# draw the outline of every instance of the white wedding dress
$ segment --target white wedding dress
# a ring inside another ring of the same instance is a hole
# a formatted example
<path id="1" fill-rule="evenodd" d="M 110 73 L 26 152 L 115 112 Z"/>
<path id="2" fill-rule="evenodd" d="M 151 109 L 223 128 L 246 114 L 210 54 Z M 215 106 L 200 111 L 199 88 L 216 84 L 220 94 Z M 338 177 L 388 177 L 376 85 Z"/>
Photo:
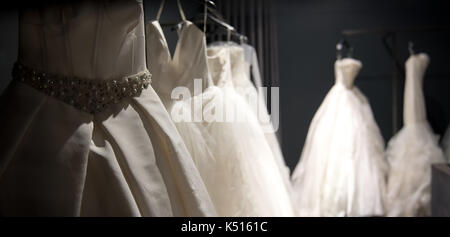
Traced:
<path id="1" fill-rule="evenodd" d="M 145 62 L 145 43 L 143 10 L 141 1 L 110 2 L 102 1 L 84 1 L 71 4 L 67 3 L 39 9 L 25 9 L 20 15 L 19 63 L 14 70 L 15 80 L 2 96 L 0 142 L 0 216 L 22 215 L 55 216 L 211 216 L 216 214 L 206 188 L 192 159 L 161 101 L 148 82 L 150 78 Z"/>
<path id="2" fill-rule="evenodd" d="M 387 165 L 384 154 L 384 143 L 378 127 L 374 119 L 369 103 L 362 93 L 354 86 L 353 82 L 361 67 L 361 63 L 355 59 L 348 58 L 335 61 L 335 84 L 327 95 L 312 120 L 299 162 L 293 173 L 292 178 L 296 206 L 299 216 L 380 216 L 384 214 L 384 200 Z"/>
<path id="3" fill-rule="evenodd" d="M 215 51 L 221 50 L 221 48 L 229 48 L 223 50 L 229 50 L 230 56 L 231 77 L 233 86 L 235 90 L 247 103 L 253 112 L 264 132 L 264 135 L 275 159 L 282 175 L 285 186 L 288 191 L 290 196 L 292 196 L 292 189 L 290 179 L 290 170 L 286 165 L 275 132 L 276 132 L 270 120 L 270 117 L 268 113 L 263 95 L 259 93 L 257 89 L 250 80 L 250 65 L 245 56 L 245 52 L 243 46 L 230 42 L 215 42 L 208 47 L 208 51 L 212 53 Z M 272 111 L 276 111 L 274 106 Z"/>
<path id="4" fill-rule="evenodd" d="M 203 31 L 185 18 L 181 6 L 178 1 L 178 6 L 183 22 L 178 32 L 179 38 L 172 58 L 162 29 L 158 21 L 161 9 L 156 20 L 151 22 L 147 27 L 147 45 L 148 65 L 153 76 L 153 86 L 171 115 L 196 165 L 205 184 L 218 215 L 223 216 L 293 216 L 293 210 L 275 163 L 274 159 L 270 154 L 270 149 L 264 139 L 261 129 L 257 123 L 236 122 L 226 115 L 239 115 L 241 120 L 254 116 L 244 100 L 233 91 L 229 91 L 225 88 L 233 89 L 233 86 L 221 87 L 215 87 L 212 78 L 218 78 L 226 84 L 231 82 L 231 69 L 229 63 L 229 54 L 223 54 L 213 59 L 206 54 L 206 39 Z M 183 87 L 187 94 L 179 94 L 173 90 L 178 87 Z M 224 86 L 221 82 L 217 85 Z"/>
<path id="5" fill-rule="evenodd" d="M 386 153 L 390 166 L 390 171 L 387 188 L 387 211 L 388 216 L 426 216 L 430 215 L 430 205 L 431 195 L 430 191 L 431 177 L 431 164 L 444 162 L 444 156 L 438 144 L 438 138 L 433 132 L 426 118 L 426 111 L 424 97 L 422 88 L 424 75 L 429 63 L 429 57 L 425 54 L 417 54 L 410 57 L 405 64 L 406 68 L 406 76 L 404 96 L 404 127 L 389 141 Z"/>
<path id="6" fill-rule="evenodd" d="M 195 103 L 200 106 L 203 102 L 203 96 L 208 87 L 213 86 L 208 70 L 206 55 L 206 44 L 204 32 L 191 22 L 186 19 L 183 10 L 179 1 L 177 1 L 178 9 L 182 19 L 181 26 L 178 30 L 178 40 L 176 46 L 174 56 L 171 55 L 164 33 L 159 21 L 165 2 L 162 0 L 156 19 L 150 22 L 146 27 L 147 66 L 152 74 L 152 85 L 156 92 L 160 97 L 176 126 L 177 130 L 181 136 L 207 188 L 216 187 L 216 180 L 209 178 L 215 171 L 215 160 L 213 152 L 210 148 L 214 146 L 215 141 L 201 124 L 201 107 L 199 117 L 193 112 Z M 179 94 L 175 93 L 176 88 L 183 88 L 186 94 L 181 93 Z"/>
<path id="7" fill-rule="evenodd" d="M 262 130 L 253 113 L 241 96 L 235 92 L 231 77 L 230 52 L 227 48 L 221 48 L 214 51 L 208 50 L 208 69 L 216 86 L 209 87 L 203 96 L 204 107 L 202 112 L 205 117 L 203 125 L 214 140 L 216 145 L 212 148 L 216 162 L 209 166 L 213 171 L 208 179 L 214 180 L 215 185 L 209 189 L 213 201 L 220 216 L 293 216 L 294 212 L 289 199 L 289 195 L 283 183 L 283 179 L 278 169 L 275 159 L 265 138 Z"/>

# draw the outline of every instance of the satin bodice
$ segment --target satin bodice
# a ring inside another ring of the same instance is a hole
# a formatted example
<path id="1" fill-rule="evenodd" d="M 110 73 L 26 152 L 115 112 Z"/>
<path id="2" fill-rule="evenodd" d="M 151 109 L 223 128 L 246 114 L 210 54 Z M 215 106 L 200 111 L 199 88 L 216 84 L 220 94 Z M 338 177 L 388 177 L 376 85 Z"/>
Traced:
<path id="1" fill-rule="evenodd" d="M 146 35 L 147 41 L 147 65 L 153 76 L 152 86 L 161 98 L 166 107 L 170 105 L 173 101 L 171 97 L 172 90 L 177 87 L 184 87 L 188 88 L 192 96 L 200 94 L 201 90 L 194 90 L 194 79 L 201 79 L 202 90 L 213 84 L 212 83 L 208 71 L 206 55 L 206 40 L 203 32 L 196 25 L 189 21 L 185 20 L 182 27 L 178 33 L 178 41 L 173 55 L 169 52 L 168 44 L 158 20 L 150 22 L 147 26 L 147 31 Z"/>
<path id="2" fill-rule="evenodd" d="M 27 66 L 50 73 L 59 75 L 89 79 L 107 79 L 118 78 L 138 73 L 146 69 L 145 56 L 144 20 L 142 2 L 137 0 L 131 1 L 102 1 L 75 1 L 68 3 L 61 3 L 41 8 L 31 8 L 23 9 L 20 14 L 19 62 Z"/>
<path id="3" fill-rule="evenodd" d="M 429 63 L 429 58 L 426 54 L 420 53 L 422 54 L 413 55 L 407 60 L 405 64 L 406 72 L 406 77 L 404 95 L 404 109 L 403 113 L 404 119 L 404 123 L 406 124 L 419 122 L 426 121 L 426 111 L 424 98 L 423 91 L 423 81 L 424 75 Z"/>
<path id="4" fill-rule="evenodd" d="M 345 86 L 347 88 L 352 88 L 353 86 L 354 81 L 360 70 L 362 66 L 361 62 L 355 59 L 349 58 L 346 58 L 338 60 L 335 63 L 335 80 L 336 84 L 341 84 Z"/>

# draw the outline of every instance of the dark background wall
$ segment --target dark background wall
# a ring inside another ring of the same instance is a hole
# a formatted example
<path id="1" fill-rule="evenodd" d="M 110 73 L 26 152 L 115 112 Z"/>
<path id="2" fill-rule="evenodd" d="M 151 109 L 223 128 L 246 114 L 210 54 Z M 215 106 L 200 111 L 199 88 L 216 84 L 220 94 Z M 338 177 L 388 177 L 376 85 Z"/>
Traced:
<path id="1" fill-rule="evenodd" d="M 311 119 L 328 91 L 334 83 L 333 66 L 335 59 L 335 45 L 341 37 L 340 31 L 346 29 L 381 28 L 397 28 L 432 25 L 450 26 L 450 17 L 448 4 L 444 1 L 421 1 L 415 0 L 393 1 L 385 0 L 369 1 L 347 0 L 304 0 L 300 1 L 284 0 L 273 1 L 276 12 L 278 33 L 281 110 L 282 146 L 287 164 L 293 169 L 298 161 Z M 424 84 L 429 119 L 436 133 L 442 134 L 450 119 L 450 69 L 449 65 L 450 37 L 449 32 L 424 32 L 420 33 L 401 33 L 397 35 L 398 54 L 402 65 L 408 57 L 407 44 L 409 40 L 413 41 L 417 52 L 425 52 L 430 55 L 431 61 Z M 355 83 L 369 99 L 376 119 L 386 141 L 392 137 L 392 62 L 385 50 L 378 35 L 368 35 L 348 39 L 354 47 L 354 57 L 362 61 L 363 67 Z M 17 56 L 18 28 L 18 18 L 15 8 L 0 9 L 0 27 L 3 33 L 0 39 L 0 94 L 5 89 L 11 79 L 11 68 Z M 167 1 L 165 10 L 160 21 L 180 20 L 175 1 Z M 160 0 L 144 0 L 146 22 L 155 18 Z M 187 16 L 191 17 L 199 11 L 196 1 L 182 1 Z M 399 125 L 401 125 L 403 94 L 403 77 L 399 82 L 398 101 Z M 167 38 L 172 50 L 177 38 L 175 32 L 168 32 Z"/>
<path id="2" fill-rule="evenodd" d="M 283 152 L 287 163 L 292 169 L 298 162 L 311 119 L 334 82 L 334 63 L 336 56 L 335 46 L 341 37 L 341 30 L 349 29 L 398 28 L 433 25 L 450 26 L 450 14 L 446 1 L 395 1 L 387 0 L 369 1 L 347 0 L 307 0 L 299 1 L 277 0 L 276 7 L 278 28 L 281 114 Z M 435 131 L 439 134 L 443 133 L 450 119 L 450 33 L 441 32 L 401 33 L 397 35 L 398 53 L 402 67 L 409 55 L 407 45 L 409 39 L 413 42 L 417 52 L 426 52 L 430 57 L 430 64 L 424 81 L 424 85 L 429 119 Z M 384 48 L 379 35 L 368 35 L 348 38 L 354 49 L 353 57 L 362 61 L 363 67 L 355 83 L 369 99 L 376 120 L 386 141 L 392 137 L 392 62 Z M 399 126 L 401 126 L 404 77 L 399 80 L 398 100 Z"/>
<path id="3" fill-rule="evenodd" d="M 9 83 L 11 79 L 11 73 L 12 67 L 14 63 L 17 58 L 18 48 L 18 13 L 15 7 L 8 7 L 4 9 L 0 9 L 0 28 L 2 32 L 0 39 L 0 95 Z"/>

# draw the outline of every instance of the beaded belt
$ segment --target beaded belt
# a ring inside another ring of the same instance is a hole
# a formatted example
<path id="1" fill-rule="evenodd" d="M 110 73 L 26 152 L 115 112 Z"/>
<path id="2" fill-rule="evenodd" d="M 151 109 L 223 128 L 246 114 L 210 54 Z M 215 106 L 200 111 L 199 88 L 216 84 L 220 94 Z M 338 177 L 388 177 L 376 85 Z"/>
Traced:
<path id="1" fill-rule="evenodd" d="M 13 70 L 13 78 L 29 85 L 45 94 L 56 98 L 75 107 L 80 110 L 93 114 L 103 111 L 110 105 L 119 103 L 123 98 L 130 97 L 139 96 L 143 89 L 147 89 L 151 81 L 151 75 L 147 70 L 134 75 L 112 80 L 90 80 L 51 74 L 27 67 L 19 63 L 15 63 Z"/>

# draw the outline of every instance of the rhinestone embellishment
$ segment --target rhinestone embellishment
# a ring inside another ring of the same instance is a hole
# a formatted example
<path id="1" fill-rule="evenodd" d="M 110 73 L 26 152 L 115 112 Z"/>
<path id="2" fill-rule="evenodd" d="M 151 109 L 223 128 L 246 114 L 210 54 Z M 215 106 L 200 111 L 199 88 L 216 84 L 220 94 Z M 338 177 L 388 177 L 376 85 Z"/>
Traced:
<path id="1" fill-rule="evenodd" d="M 110 105 L 119 103 L 123 98 L 139 96 L 144 89 L 147 89 L 151 82 L 151 75 L 148 71 L 144 71 L 137 74 L 118 79 L 108 80 L 94 80 L 50 74 L 25 66 L 17 62 L 14 66 L 12 74 L 14 79 L 24 83 L 40 91 L 45 94 L 56 98 L 64 102 L 73 106 L 78 109 L 88 113 L 93 114 L 103 111 Z"/>

